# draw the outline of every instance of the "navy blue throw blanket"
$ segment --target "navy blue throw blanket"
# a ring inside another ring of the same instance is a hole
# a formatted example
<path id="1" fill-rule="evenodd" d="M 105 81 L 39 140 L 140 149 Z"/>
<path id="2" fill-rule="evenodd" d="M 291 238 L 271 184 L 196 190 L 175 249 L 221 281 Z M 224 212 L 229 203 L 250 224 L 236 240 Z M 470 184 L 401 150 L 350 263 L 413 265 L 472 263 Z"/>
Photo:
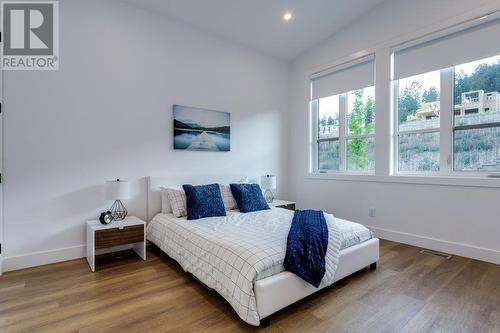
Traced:
<path id="1" fill-rule="evenodd" d="M 285 270 L 292 272 L 317 288 L 320 284 L 326 272 L 325 264 L 325 260 L 328 244 L 328 228 L 322 211 L 308 210 L 296 210 L 288 236 L 286 253 L 284 261 L 284 266 Z"/>

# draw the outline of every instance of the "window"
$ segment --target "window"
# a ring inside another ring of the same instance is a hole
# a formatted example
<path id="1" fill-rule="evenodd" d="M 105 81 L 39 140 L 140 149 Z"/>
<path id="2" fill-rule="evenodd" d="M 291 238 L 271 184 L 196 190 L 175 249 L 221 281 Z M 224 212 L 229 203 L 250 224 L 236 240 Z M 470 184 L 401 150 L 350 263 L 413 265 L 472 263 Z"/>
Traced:
<path id="1" fill-rule="evenodd" d="M 311 80 L 311 108 L 313 123 L 313 170 L 323 172 L 331 171 L 336 172 L 355 172 L 372 173 L 375 169 L 374 149 L 375 145 L 375 101 L 374 74 L 374 56 L 369 56 L 319 75 Z"/>
<path id="2" fill-rule="evenodd" d="M 391 55 L 391 90 L 384 90 L 378 101 L 384 112 L 378 112 L 380 118 L 376 119 L 375 80 L 375 56 L 371 55 L 312 74 L 310 78 L 309 138 L 309 172 L 334 173 L 325 177 L 336 179 L 348 174 L 347 179 L 365 179 L 355 174 L 375 174 L 382 177 L 394 175 L 443 176 L 457 176 L 474 174 L 480 178 L 465 177 L 457 182 L 458 177 L 414 178 L 405 177 L 391 178 L 399 182 L 427 182 L 441 184 L 490 184 L 491 179 L 483 179 L 487 174 L 500 171 L 500 43 L 496 43 L 500 27 L 500 15 L 471 21 L 395 46 Z M 381 62 L 379 80 L 385 80 L 388 62 Z M 375 146 L 376 123 L 381 124 L 380 128 L 388 133 L 377 133 L 378 142 Z M 376 170 L 375 153 L 379 162 Z M 500 182 L 493 181 L 495 186 L 500 186 Z M 367 177 L 371 180 L 380 178 Z"/>
<path id="3" fill-rule="evenodd" d="M 454 67 L 454 108 L 461 111 L 453 115 L 453 170 L 458 171 L 466 171 L 487 172 L 500 170 L 500 55 L 459 65 Z"/>
<path id="4" fill-rule="evenodd" d="M 395 131 L 394 141 L 395 149 L 395 173 L 435 174 L 449 175 L 455 172 L 469 172 L 486 173 L 500 170 L 500 44 L 490 42 L 497 39 L 500 20 L 493 21 L 472 27 L 437 39 L 416 44 L 412 42 L 393 52 L 393 72 Z"/>
<path id="5" fill-rule="evenodd" d="M 435 71 L 400 79 L 397 83 L 397 149 L 398 172 L 436 172 L 440 170 L 440 71 Z"/>
<path id="6" fill-rule="evenodd" d="M 397 126 L 396 130 L 397 158 L 397 171 L 401 173 L 436 173 L 441 171 L 441 156 L 453 156 L 453 165 L 448 167 L 448 172 L 461 171 L 491 172 L 500 170 L 500 55 L 435 71 L 400 79 L 395 82 L 397 101 Z M 451 125 L 442 127 L 440 91 L 441 85 L 447 88 L 453 101 L 447 105 L 453 107 Z M 441 136 L 452 137 L 452 147 L 442 146 Z M 447 85 L 440 82 L 440 77 L 453 78 L 453 84 Z"/>

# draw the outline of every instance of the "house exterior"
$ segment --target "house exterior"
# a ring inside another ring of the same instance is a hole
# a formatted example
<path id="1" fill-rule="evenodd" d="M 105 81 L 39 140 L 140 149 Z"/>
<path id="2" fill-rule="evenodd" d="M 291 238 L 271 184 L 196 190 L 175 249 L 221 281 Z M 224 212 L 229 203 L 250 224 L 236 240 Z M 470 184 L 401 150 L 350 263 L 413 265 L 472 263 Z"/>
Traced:
<path id="1" fill-rule="evenodd" d="M 487 93 L 482 90 L 478 90 L 461 93 L 461 104 L 454 105 L 454 116 L 461 116 L 473 114 L 479 114 L 491 112 L 500 112 L 500 92 L 489 92 Z M 440 102 L 427 102 L 425 103 L 421 103 L 420 107 L 414 115 L 410 115 L 407 117 L 407 121 L 428 120 L 439 117 L 440 111 Z"/>
<path id="2" fill-rule="evenodd" d="M 439 117 L 440 111 L 440 104 L 439 100 L 434 102 L 427 102 L 421 103 L 420 107 L 415 114 L 416 115 L 409 115 L 407 118 L 408 121 L 421 120 L 427 120 Z"/>
<path id="3" fill-rule="evenodd" d="M 461 104 L 455 105 L 454 110 L 454 115 L 459 116 L 489 112 L 500 112 L 500 93 L 496 92 L 490 92 L 486 93 L 482 90 L 473 91 L 467 92 L 461 94 Z"/>

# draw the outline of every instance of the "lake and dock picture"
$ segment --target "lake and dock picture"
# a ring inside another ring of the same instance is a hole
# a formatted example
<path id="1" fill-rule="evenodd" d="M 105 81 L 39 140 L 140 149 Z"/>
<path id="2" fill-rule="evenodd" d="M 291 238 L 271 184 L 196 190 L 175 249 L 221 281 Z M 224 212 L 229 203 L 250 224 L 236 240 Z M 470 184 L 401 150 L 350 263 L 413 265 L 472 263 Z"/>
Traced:
<path id="1" fill-rule="evenodd" d="M 216 111 L 177 105 L 173 105 L 174 131 L 174 149 L 201 151 L 230 151 L 230 112 Z"/>

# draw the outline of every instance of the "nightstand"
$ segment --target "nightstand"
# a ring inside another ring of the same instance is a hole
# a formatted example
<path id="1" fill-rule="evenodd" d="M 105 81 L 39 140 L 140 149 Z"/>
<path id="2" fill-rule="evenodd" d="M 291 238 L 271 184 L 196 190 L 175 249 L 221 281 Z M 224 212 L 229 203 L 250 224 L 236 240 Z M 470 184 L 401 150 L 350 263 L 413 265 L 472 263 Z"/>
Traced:
<path id="1" fill-rule="evenodd" d="M 92 271 L 95 272 L 95 263 L 96 251 L 102 249 L 129 244 L 133 244 L 133 250 L 144 260 L 146 260 L 145 222 L 138 218 L 133 216 L 129 216 L 121 221 L 114 221 L 107 225 L 101 224 L 98 220 L 88 221 L 87 224 L 87 260 Z"/>
<path id="2" fill-rule="evenodd" d="M 283 208 L 291 210 L 295 210 L 296 202 L 291 201 L 281 200 L 276 199 L 272 202 L 267 204 L 272 207 Z"/>

